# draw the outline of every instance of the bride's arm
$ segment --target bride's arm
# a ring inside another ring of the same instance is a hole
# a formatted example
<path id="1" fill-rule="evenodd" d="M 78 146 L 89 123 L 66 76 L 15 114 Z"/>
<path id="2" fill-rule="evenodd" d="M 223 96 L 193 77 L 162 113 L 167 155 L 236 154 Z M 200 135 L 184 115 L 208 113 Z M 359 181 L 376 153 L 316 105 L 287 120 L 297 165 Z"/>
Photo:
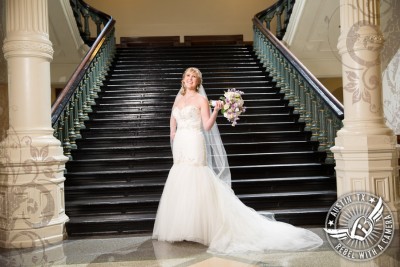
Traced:
<path id="1" fill-rule="evenodd" d="M 173 140 L 175 136 L 176 130 L 176 125 L 177 127 L 176 121 L 172 114 L 171 113 L 170 124 L 170 139 Z"/>
<path id="2" fill-rule="evenodd" d="M 213 111 L 210 115 L 210 111 L 209 104 L 206 98 L 202 98 L 201 103 L 201 113 L 203 125 L 204 130 L 208 131 L 211 129 L 215 122 L 219 111 L 222 107 L 222 101 L 217 101 Z"/>
<path id="3" fill-rule="evenodd" d="M 181 98 L 182 96 L 179 94 L 176 98 L 171 111 L 170 122 L 170 136 L 171 142 L 174 139 L 177 127 L 177 123 L 176 120 L 173 115 L 172 112 L 174 108 Z"/>

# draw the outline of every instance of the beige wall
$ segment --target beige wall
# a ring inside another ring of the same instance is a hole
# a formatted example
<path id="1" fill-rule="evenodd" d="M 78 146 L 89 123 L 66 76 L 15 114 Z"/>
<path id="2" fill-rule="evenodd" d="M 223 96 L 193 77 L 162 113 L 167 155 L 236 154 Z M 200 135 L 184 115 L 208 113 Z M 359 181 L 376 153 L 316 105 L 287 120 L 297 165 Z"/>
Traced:
<path id="1" fill-rule="evenodd" d="M 117 0 L 84 0 L 89 4 L 95 8 L 113 16 L 117 20 L 116 29 L 117 43 L 122 35 L 123 37 L 142 36 L 175 36 L 196 35 L 224 35 L 243 34 L 245 41 L 252 41 L 252 19 L 256 13 L 265 9 L 273 4 L 276 0 L 203 0 L 199 1 L 187 0 Z"/>
<path id="2" fill-rule="evenodd" d="M 342 78 L 340 77 L 336 77 L 338 78 L 318 78 L 318 79 L 342 104 L 343 102 L 343 89 Z"/>

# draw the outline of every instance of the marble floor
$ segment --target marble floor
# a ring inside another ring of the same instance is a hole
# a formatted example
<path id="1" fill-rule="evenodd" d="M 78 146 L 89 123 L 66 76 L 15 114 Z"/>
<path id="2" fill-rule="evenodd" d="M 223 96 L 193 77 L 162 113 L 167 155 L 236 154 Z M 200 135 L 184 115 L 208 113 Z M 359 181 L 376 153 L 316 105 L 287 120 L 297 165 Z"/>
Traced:
<path id="1" fill-rule="evenodd" d="M 89 238 L 69 238 L 60 244 L 33 249 L 26 249 L 0 250 L 0 266 L 69 266 L 75 266 L 79 267 L 88 266 L 98 267 L 107 266 L 127 266 L 140 267 L 144 266 L 155 267 L 232 267 L 305 266 L 309 267 L 318 266 L 330 267 L 337 266 L 363 266 L 395 267 L 400 266 L 400 256 L 399 235 L 397 231 L 390 245 L 383 254 L 369 261 L 359 262 L 350 261 L 340 256 L 332 249 L 321 228 L 310 229 L 324 238 L 324 244 L 319 248 L 313 251 L 289 252 L 275 252 L 251 254 L 242 254 L 226 256 L 209 254 L 206 247 L 197 243 L 187 242 L 169 243 L 152 240 L 149 235 L 121 236 L 116 236 Z"/>

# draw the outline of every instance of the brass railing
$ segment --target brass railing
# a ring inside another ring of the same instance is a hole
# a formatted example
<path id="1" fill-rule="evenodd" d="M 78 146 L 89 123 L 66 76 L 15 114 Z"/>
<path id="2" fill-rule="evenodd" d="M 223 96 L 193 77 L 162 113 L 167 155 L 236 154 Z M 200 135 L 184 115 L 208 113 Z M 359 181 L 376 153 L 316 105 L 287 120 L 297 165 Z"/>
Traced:
<path id="1" fill-rule="evenodd" d="M 330 149 L 334 144 L 334 140 L 337 132 L 342 126 L 342 121 L 344 117 L 343 109 L 343 105 L 320 83 L 263 23 L 265 19 L 271 17 L 267 11 L 269 10 L 273 13 L 278 4 L 274 4 L 274 8 L 270 8 L 257 14 L 253 19 L 254 31 L 254 48 L 258 57 L 264 65 L 269 71 L 277 85 L 285 95 L 289 105 L 293 107 L 295 113 L 299 115 L 299 121 L 305 123 L 305 130 L 312 132 L 311 140 L 319 142 L 318 150 L 327 152 L 326 163 L 334 163 L 334 159 L 333 154 Z M 277 2 L 286 2 L 286 0 Z"/>
<path id="2" fill-rule="evenodd" d="M 54 130 L 54 136 L 61 141 L 65 155 L 71 158 L 71 150 L 76 148 L 76 139 L 80 138 L 80 130 L 86 128 L 84 123 L 88 118 L 88 113 L 91 112 L 91 106 L 93 105 L 109 67 L 115 51 L 115 20 L 110 16 L 96 10 L 92 8 L 81 0 L 71 0 L 71 5 L 79 6 L 80 9 L 85 7 L 86 11 L 82 12 L 92 18 L 97 17 L 93 22 L 103 21 L 107 21 L 102 28 L 92 44 L 90 49 L 85 56 L 56 100 L 52 107 L 52 123 Z M 79 20 L 77 22 L 79 27 Z"/>

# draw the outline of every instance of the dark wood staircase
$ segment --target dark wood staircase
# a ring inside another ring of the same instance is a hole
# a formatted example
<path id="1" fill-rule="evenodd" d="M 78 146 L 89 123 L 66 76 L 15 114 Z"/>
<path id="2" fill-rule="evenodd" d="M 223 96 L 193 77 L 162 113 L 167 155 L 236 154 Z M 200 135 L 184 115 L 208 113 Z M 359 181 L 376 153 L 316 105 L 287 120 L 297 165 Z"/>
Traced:
<path id="1" fill-rule="evenodd" d="M 256 58 L 251 46 L 241 45 L 225 45 L 221 46 L 141 47 L 119 48 L 107 77 L 104 82 L 85 129 L 81 131 L 82 139 L 77 140 L 78 149 L 72 152 L 73 160 L 67 163 L 65 190 L 66 212 L 70 219 L 66 227 L 69 235 L 90 235 L 124 233 L 151 233 L 158 204 L 172 161 L 169 137 L 169 120 L 172 104 L 179 89 L 182 74 L 187 67 L 196 66 L 203 72 L 204 86 L 210 99 L 217 99 L 229 88 L 237 88 L 245 93 L 244 97 L 247 110 L 241 117 L 237 126 L 233 127 L 221 116 L 217 119 L 231 168 L 233 190 L 244 203 L 260 212 L 273 211 L 276 219 L 298 225 L 322 226 L 329 208 L 336 199 L 336 184 L 333 165 L 324 164 L 326 154 L 318 151 L 318 142 L 310 141 L 311 133 L 304 130 L 304 123 L 298 122 L 298 117 L 279 91 L 269 74 Z"/>

